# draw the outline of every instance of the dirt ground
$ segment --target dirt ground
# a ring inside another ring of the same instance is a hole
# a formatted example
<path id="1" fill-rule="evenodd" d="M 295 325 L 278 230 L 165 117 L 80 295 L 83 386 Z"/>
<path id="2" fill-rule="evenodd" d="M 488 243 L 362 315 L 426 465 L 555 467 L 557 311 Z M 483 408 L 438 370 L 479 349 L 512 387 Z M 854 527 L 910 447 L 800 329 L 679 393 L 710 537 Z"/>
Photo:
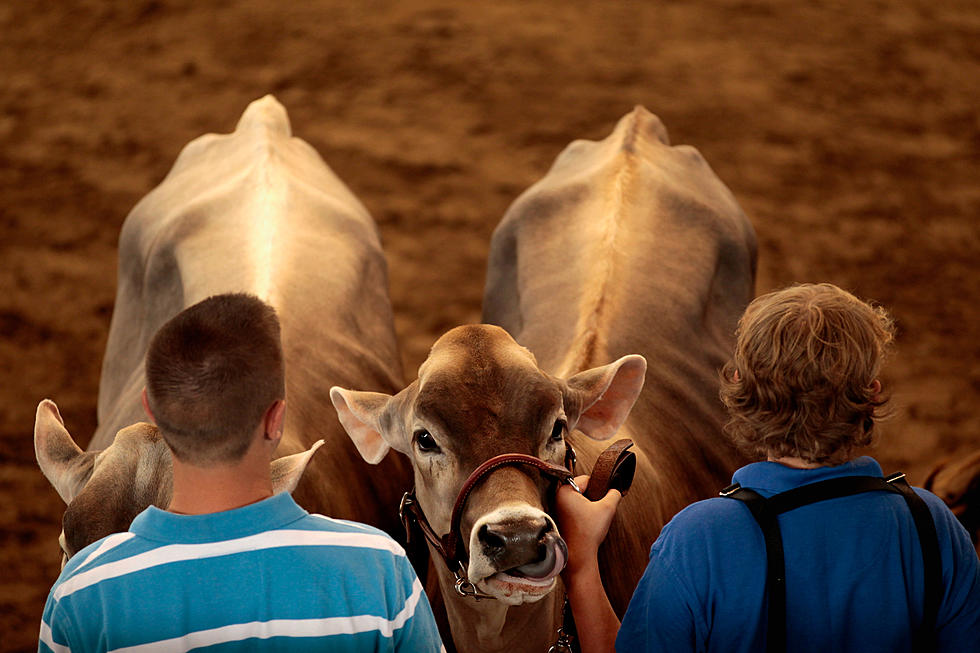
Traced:
<path id="1" fill-rule="evenodd" d="M 478 320 L 489 236 L 510 202 L 542 174 L 569 140 L 602 138 L 635 103 L 660 115 L 675 142 L 695 145 L 736 195 L 757 229 L 760 245 L 758 292 L 798 281 L 831 281 L 890 307 L 900 326 L 898 347 L 884 380 L 894 390 L 895 418 L 886 424 L 878 455 L 887 469 L 905 469 L 920 483 L 932 460 L 980 446 L 980 274 L 980 6 L 973 0 L 864 0 L 794 3 L 779 0 L 438 2 L 434 0 L 339 2 L 64 0 L 56 3 L 0 2 L 0 472 L 0 651 L 33 650 L 45 593 L 57 575 L 61 501 L 36 468 L 32 444 L 33 415 L 39 399 L 52 397 L 83 444 L 94 429 L 97 384 L 115 291 L 116 241 L 123 219 L 135 202 L 163 178 L 182 146 L 204 132 L 229 132 L 248 102 L 271 91 L 287 106 L 296 134 L 310 142 L 363 201 L 379 223 L 390 264 L 392 294 L 406 370 L 413 374 L 433 340 L 450 326 Z"/>

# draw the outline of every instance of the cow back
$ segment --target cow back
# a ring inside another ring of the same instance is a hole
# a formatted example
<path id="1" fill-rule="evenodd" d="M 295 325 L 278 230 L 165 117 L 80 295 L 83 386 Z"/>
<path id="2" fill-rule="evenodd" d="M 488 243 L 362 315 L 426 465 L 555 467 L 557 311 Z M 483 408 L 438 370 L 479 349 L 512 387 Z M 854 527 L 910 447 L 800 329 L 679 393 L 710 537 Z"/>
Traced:
<path id="1" fill-rule="evenodd" d="M 144 382 L 143 359 L 150 340 L 161 325 L 183 309 L 216 293 L 250 292 L 275 307 L 281 322 L 286 374 L 287 417 L 279 456 L 303 451 L 320 438 L 327 440 L 323 451 L 314 456 L 294 496 L 311 511 L 372 523 L 397 533 L 395 513 L 399 492 L 411 481 L 410 469 L 400 460 L 387 460 L 383 472 L 367 482 L 367 467 L 340 426 L 327 394 L 330 386 L 343 383 L 391 393 L 400 387 L 402 376 L 388 292 L 387 270 L 375 223 L 359 201 L 307 143 L 293 136 L 284 108 L 270 96 L 250 104 L 233 134 L 204 136 L 188 144 L 163 182 L 136 205 L 125 221 L 120 237 L 118 290 L 100 382 L 99 426 L 90 448 L 105 448 L 119 429 L 144 418 L 139 398 Z"/>
<path id="2" fill-rule="evenodd" d="M 516 200 L 494 233 L 489 261 L 483 320 L 503 327 L 535 354 L 543 371 L 563 378 L 628 354 L 642 354 L 648 362 L 644 388 L 620 434 L 635 440 L 639 464 L 632 492 L 624 501 L 600 555 L 603 576 L 617 611 L 622 612 L 646 564 L 647 552 L 663 524 L 688 503 L 709 496 L 728 483 L 732 471 L 743 462 L 722 432 L 725 411 L 718 397 L 720 368 L 731 355 L 737 321 L 753 294 L 757 244 L 753 228 L 733 197 L 695 148 L 670 145 L 663 124 L 646 110 L 639 108 L 622 119 L 610 136 L 601 142 L 576 141 L 562 152 L 547 175 Z M 604 445 L 575 432 L 569 438 L 588 470 Z"/>

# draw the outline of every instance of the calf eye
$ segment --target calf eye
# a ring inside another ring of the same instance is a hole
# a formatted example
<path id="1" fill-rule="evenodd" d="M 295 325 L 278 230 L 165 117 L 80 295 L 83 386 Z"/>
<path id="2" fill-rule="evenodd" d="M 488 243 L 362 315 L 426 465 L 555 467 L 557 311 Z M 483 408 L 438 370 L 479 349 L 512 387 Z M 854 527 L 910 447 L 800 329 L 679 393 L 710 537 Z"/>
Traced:
<path id="1" fill-rule="evenodd" d="M 557 419 L 554 425 L 550 436 L 551 440 L 557 442 L 562 441 L 567 425 L 565 421 L 561 419 Z"/>
<path id="2" fill-rule="evenodd" d="M 427 430 L 417 430 L 414 435 L 416 443 L 420 451 L 427 452 L 436 452 L 440 450 L 438 445 L 432 435 Z"/>

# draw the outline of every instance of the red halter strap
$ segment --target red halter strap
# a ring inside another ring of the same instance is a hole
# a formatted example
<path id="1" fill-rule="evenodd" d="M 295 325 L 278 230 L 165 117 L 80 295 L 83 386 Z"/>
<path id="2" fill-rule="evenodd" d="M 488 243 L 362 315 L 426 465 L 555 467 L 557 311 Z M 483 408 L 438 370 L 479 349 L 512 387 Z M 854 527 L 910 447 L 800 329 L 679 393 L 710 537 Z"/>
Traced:
<path id="1" fill-rule="evenodd" d="M 511 453 L 496 456 L 486 461 L 474 470 L 464 483 L 457 496 L 452 513 L 449 533 L 443 538 L 448 556 L 452 560 L 462 562 L 465 555 L 460 549 L 459 534 L 460 525 L 466 502 L 475 486 L 485 477 L 502 466 L 515 465 L 524 465 L 536 468 L 544 475 L 553 477 L 561 483 L 571 483 L 574 476 L 572 472 L 566 468 L 554 465 L 532 456 L 523 454 Z"/>
<path id="2" fill-rule="evenodd" d="M 407 539 L 411 539 L 411 521 L 417 522 L 425 538 L 440 555 L 448 567 L 457 577 L 456 589 L 460 594 L 484 598 L 491 598 L 478 592 L 466 576 L 465 566 L 466 560 L 465 548 L 461 546 L 460 525 L 466 502 L 475 486 L 491 473 L 502 466 L 517 465 L 529 466 L 536 469 L 542 474 L 556 479 L 561 483 L 567 483 L 573 485 L 575 454 L 570 444 L 566 443 L 566 455 L 565 462 L 568 468 L 555 465 L 526 454 L 510 453 L 496 456 L 484 462 L 473 471 L 463 484 L 457 496 L 451 516 L 449 532 L 442 536 L 435 533 L 424 514 L 413 490 L 404 494 L 398 511 L 405 529 Z"/>

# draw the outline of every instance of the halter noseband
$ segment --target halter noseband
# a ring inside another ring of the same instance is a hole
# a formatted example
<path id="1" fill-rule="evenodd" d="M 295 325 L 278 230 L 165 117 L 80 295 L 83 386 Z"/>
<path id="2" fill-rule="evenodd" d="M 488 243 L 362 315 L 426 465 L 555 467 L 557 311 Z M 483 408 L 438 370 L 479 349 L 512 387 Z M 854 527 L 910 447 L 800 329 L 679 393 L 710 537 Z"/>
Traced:
<path id="1" fill-rule="evenodd" d="M 466 571 L 467 554 L 461 544 L 460 525 L 466 502 L 475 486 L 499 467 L 518 465 L 531 467 L 563 484 L 568 484 L 579 490 L 573 480 L 576 457 L 571 445 L 566 441 L 565 467 L 557 466 L 530 455 L 515 453 L 502 454 L 489 459 L 475 469 L 464 482 L 456 498 L 451 516 L 449 532 L 442 536 L 436 534 L 424 514 L 413 490 L 404 494 L 399 507 L 399 514 L 406 532 L 407 541 L 411 539 L 411 527 L 413 520 L 418 525 L 426 539 L 439 554 L 456 577 L 455 590 L 462 596 L 471 596 L 478 599 L 494 597 L 480 592 L 468 578 Z"/>

